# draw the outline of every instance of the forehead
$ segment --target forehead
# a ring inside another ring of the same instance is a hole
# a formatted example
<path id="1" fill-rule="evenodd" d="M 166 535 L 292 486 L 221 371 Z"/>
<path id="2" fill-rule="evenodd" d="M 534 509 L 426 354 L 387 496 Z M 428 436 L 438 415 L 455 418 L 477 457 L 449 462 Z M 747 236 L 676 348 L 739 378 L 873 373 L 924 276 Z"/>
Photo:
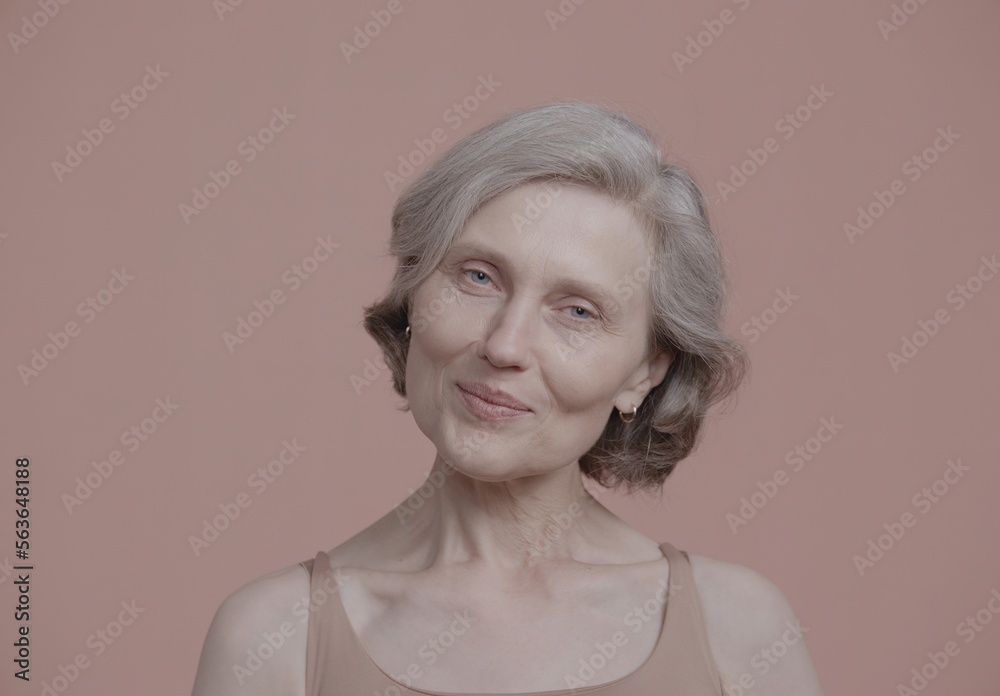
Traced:
<path id="1" fill-rule="evenodd" d="M 531 182 L 506 192 L 487 202 L 471 218 L 453 243 L 449 252 L 461 253 L 467 251 L 488 252 L 526 272 L 534 272 L 554 281 L 564 278 L 568 280 L 598 282 L 609 289 L 641 268 L 647 270 L 651 254 L 650 239 L 628 207 L 591 188 L 575 184 L 548 182 Z"/>

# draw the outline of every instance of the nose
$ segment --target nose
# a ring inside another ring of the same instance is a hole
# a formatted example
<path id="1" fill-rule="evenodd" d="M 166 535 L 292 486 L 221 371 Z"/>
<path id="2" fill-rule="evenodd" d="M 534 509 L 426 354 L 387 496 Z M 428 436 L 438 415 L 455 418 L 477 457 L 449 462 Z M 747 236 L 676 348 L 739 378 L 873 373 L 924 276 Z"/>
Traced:
<path id="1" fill-rule="evenodd" d="M 480 357 L 487 359 L 496 367 L 526 367 L 531 355 L 531 350 L 537 331 L 537 314 L 524 298 L 522 302 L 510 301 L 489 316 L 485 335 L 480 342 L 478 353 Z"/>

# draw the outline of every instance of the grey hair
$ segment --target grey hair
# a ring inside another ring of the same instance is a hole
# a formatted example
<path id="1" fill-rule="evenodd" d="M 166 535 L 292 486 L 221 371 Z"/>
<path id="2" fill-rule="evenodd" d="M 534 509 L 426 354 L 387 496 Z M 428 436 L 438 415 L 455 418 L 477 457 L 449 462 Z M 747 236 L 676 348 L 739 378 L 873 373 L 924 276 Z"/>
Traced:
<path id="1" fill-rule="evenodd" d="M 666 350 L 674 357 L 664 380 L 650 391 L 633 421 L 625 423 L 612 411 L 601 437 L 578 461 L 582 472 L 603 487 L 634 489 L 659 489 L 679 461 L 693 452 L 710 406 L 735 394 L 750 366 L 744 347 L 723 332 L 727 287 L 720 244 L 711 228 L 703 195 L 685 167 L 661 161 L 659 145 L 649 131 L 625 113 L 589 103 L 568 101 L 510 112 L 459 141 L 402 191 L 392 212 L 389 251 L 399 262 L 385 297 L 364 308 L 364 327 L 380 346 L 391 371 L 394 390 L 405 399 L 406 331 L 413 292 L 436 268 L 469 219 L 485 202 L 524 183 L 539 181 L 569 182 L 588 186 L 625 205 L 652 238 L 653 254 L 649 271 L 650 326 L 647 357 Z"/>

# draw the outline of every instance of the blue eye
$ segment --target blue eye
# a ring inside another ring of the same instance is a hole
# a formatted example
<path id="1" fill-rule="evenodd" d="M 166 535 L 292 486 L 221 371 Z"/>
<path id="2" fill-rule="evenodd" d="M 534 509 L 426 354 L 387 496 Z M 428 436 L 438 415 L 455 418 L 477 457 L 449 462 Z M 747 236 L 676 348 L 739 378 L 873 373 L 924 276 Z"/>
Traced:
<path id="1" fill-rule="evenodd" d="M 476 285 L 483 287 L 491 282 L 491 278 L 488 273 L 478 269 L 463 269 L 462 273 Z M 578 320 L 582 321 L 586 321 L 599 318 L 597 313 L 593 312 L 587 308 L 582 306 L 573 306 L 568 309 L 582 311 L 585 315 L 576 314 L 574 311 L 573 317 Z M 488 283 L 480 283 L 475 281 L 479 279 L 486 280 Z M 482 278 L 474 279 L 477 275 Z"/>
<path id="2" fill-rule="evenodd" d="M 464 271 L 467 274 L 474 274 L 482 276 L 489 280 L 489 276 L 485 272 L 475 269 L 468 269 Z"/>

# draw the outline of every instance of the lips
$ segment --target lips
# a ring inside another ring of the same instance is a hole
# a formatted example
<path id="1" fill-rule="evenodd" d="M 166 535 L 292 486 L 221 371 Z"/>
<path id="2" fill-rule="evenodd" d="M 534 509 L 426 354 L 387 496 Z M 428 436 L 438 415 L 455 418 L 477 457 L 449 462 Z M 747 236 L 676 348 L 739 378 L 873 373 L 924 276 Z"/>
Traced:
<path id="1" fill-rule="evenodd" d="M 480 383 L 457 383 L 459 388 L 489 403 L 507 408 L 525 411 L 531 411 L 530 407 L 510 394 L 502 390 L 492 388 Z"/>

